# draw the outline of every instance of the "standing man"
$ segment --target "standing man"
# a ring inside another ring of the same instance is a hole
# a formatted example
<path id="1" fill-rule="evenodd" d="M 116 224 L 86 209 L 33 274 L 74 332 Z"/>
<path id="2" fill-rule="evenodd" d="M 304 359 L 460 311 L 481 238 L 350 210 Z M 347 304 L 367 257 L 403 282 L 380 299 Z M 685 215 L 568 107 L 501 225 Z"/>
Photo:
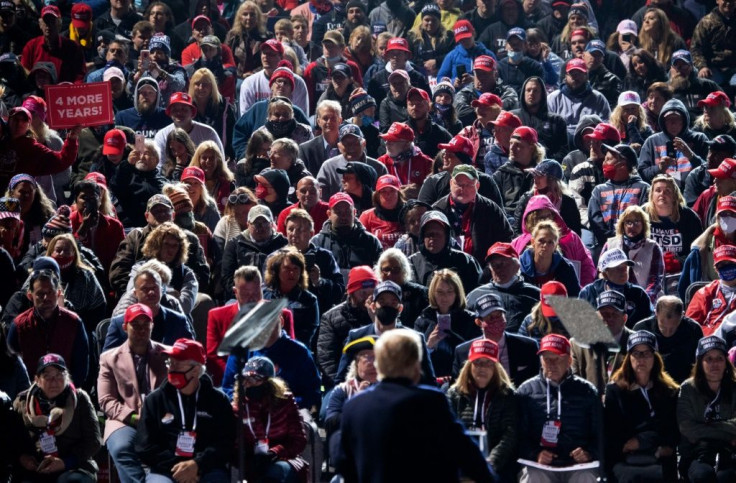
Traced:
<path id="1" fill-rule="evenodd" d="M 348 481 L 430 481 L 457 482 L 459 471 L 478 482 L 492 482 L 490 470 L 478 449 L 449 410 L 445 397 L 440 391 L 415 385 L 420 381 L 423 354 L 421 336 L 409 330 L 393 330 L 379 338 L 374 347 L 379 384 L 363 396 L 350 399 L 344 406 L 342 418 L 342 432 L 340 450 L 336 458 L 337 471 Z"/>
<path id="2" fill-rule="evenodd" d="M 135 447 L 143 463 L 150 467 L 149 478 L 164 477 L 180 482 L 204 481 L 225 483 L 231 481 L 227 466 L 231 459 L 236 426 L 232 408 L 225 394 L 214 388 L 211 379 L 205 373 L 206 358 L 204 349 L 200 343 L 187 339 L 178 339 L 171 349 L 163 351 L 169 356 L 167 381 L 146 398 L 138 427 L 137 439 Z"/>

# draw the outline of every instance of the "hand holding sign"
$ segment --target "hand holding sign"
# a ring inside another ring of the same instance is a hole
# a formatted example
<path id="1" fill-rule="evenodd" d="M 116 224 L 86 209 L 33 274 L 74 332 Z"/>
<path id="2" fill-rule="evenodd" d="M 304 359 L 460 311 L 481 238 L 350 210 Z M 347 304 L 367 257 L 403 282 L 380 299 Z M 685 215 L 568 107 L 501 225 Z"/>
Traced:
<path id="1" fill-rule="evenodd" d="M 65 129 L 80 126 L 93 126 L 109 124 L 113 123 L 112 95 L 109 81 L 101 83 L 50 85 L 45 87 L 47 103 L 49 107 L 49 112 L 48 116 L 49 126 L 55 129 Z"/>

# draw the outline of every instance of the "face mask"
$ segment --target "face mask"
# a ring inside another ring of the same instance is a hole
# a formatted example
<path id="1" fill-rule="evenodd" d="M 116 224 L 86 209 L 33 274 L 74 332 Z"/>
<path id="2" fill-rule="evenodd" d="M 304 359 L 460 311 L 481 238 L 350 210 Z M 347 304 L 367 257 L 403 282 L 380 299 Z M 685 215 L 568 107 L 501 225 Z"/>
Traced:
<path id="1" fill-rule="evenodd" d="M 187 379 L 186 375 L 191 369 L 187 371 L 179 372 L 169 371 L 168 376 L 167 374 L 167 379 L 171 385 L 173 385 L 176 389 L 180 390 L 187 386 L 191 379 Z"/>
<path id="2" fill-rule="evenodd" d="M 341 61 L 342 59 L 342 57 L 338 55 L 339 56 L 329 57 L 325 57 L 325 59 L 329 64 L 333 65 Z"/>
<path id="3" fill-rule="evenodd" d="M 451 111 L 452 105 L 448 104 L 447 105 L 443 104 L 435 104 L 435 107 L 440 114 L 444 115 Z"/>
<path id="4" fill-rule="evenodd" d="M 623 240 L 625 245 L 630 248 L 632 247 L 644 239 L 644 234 L 643 232 L 633 237 L 630 237 L 624 234 L 623 236 Z"/>
<path id="5" fill-rule="evenodd" d="M 613 180 L 615 177 L 617 169 L 616 165 L 613 165 L 605 164 L 602 166 L 604 178 L 608 179 L 609 180 Z"/>
<path id="6" fill-rule="evenodd" d="M 58 264 L 60 269 L 63 270 L 69 268 L 74 261 L 74 257 L 72 256 L 66 256 L 52 255 L 52 258 L 57 261 Z"/>
<path id="7" fill-rule="evenodd" d="M 258 184 L 256 187 L 255 192 L 256 197 L 261 200 L 265 200 L 268 194 L 268 189 L 262 185 Z"/>
<path id="8" fill-rule="evenodd" d="M 361 115 L 361 123 L 362 127 L 367 127 L 373 124 L 374 120 L 372 116 Z"/>
<path id="9" fill-rule="evenodd" d="M 524 53 L 522 52 L 511 51 L 507 51 L 508 58 L 511 63 L 516 64 L 520 63 L 524 56 Z"/>
<path id="10" fill-rule="evenodd" d="M 296 126 L 296 121 L 293 119 L 286 121 L 270 121 L 270 120 L 265 123 L 266 128 L 275 138 L 279 138 L 284 137 L 291 133 Z"/>
<path id="11" fill-rule="evenodd" d="M 261 385 L 249 387 L 246 391 L 246 395 L 248 399 L 255 400 L 260 400 L 266 393 L 267 388 L 266 384 L 261 384 Z"/>
<path id="12" fill-rule="evenodd" d="M 729 235 L 736 231 L 736 218 L 732 217 L 728 217 L 724 216 L 725 217 L 720 217 L 719 222 L 719 226 L 724 233 Z"/>
<path id="13" fill-rule="evenodd" d="M 98 56 L 103 59 L 105 59 L 106 58 L 107 48 L 103 46 L 99 46 L 101 47 L 97 47 Z"/>
<path id="14" fill-rule="evenodd" d="M 396 322 L 399 313 L 399 309 L 392 307 L 380 307 L 376 309 L 375 314 L 379 322 L 383 325 L 390 325 Z"/>
<path id="15" fill-rule="evenodd" d="M 736 280 L 736 265 L 730 264 L 723 267 L 717 269 L 718 274 L 720 279 L 724 281 L 729 282 Z"/>

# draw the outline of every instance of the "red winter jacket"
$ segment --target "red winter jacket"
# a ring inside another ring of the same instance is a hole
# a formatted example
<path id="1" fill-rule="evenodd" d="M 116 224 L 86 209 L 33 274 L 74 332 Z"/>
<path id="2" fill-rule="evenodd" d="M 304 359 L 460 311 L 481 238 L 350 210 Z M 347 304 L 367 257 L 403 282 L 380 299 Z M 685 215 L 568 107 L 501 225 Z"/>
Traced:
<path id="1" fill-rule="evenodd" d="M 78 150 L 78 140 L 66 138 L 60 152 L 54 151 L 30 137 L 22 136 L 12 139 L 6 139 L 0 143 L 0 191 L 4 193 L 12 176 L 21 173 L 25 173 L 33 176 L 52 175 L 64 170 L 75 162 Z"/>
<path id="2" fill-rule="evenodd" d="M 420 187 L 428 176 L 432 174 L 433 160 L 419 150 L 417 154 L 407 161 L 405 161 L 397 166 L 389 155 L 385 154 L 377 159 L 386 166 L 388 173 L 398 177 L 402 185 L 413 183 Z"/>
<path id="3" fill-rule="evenodd" d="M 704 336 L 711 335 L 716 331 L 723 321 L 725 317 L 736 309 L 736 293 L 729 297 L 721 289 L 721 280 L 715 280 L 696 292 L 687 308 L 686 315 L 699 323 L 702 327 Z"/>
<path id="4" fill-rule="evenodd" d="M 120 244 L 125 237 L 124 229 L 120 221 L 114 218 L 104 215 L 100 215 L 97 227 L 84 237 L 78 236 L 77 232 L 83 221 L 83 215 L 74 209 L 71 214 L 70 219 L 76 239 L 86 247 L 94 251 L 100 260 L 105 271 L 108 272 L 112 262 L 116 257 L 118 248 Z"/>

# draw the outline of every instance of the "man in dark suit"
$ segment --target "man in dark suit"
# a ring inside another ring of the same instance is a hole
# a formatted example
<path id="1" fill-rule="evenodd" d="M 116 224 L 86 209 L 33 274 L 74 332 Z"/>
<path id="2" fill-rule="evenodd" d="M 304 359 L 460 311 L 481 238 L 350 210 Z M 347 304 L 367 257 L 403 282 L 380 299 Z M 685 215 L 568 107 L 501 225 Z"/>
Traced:
<path id="1" fill-rule="evenodd" d="M 373 323 L 350 331 L 343 347 L 356 340 L 368 336 L 380 336 L 386 332 L 394 329 L 405 328 L 399 321 L 399 315 L 403 309 L 401 287 L 392 281 L 384 281 L 377 284 L 374 290 L 371 302 L 368 307 L 368 312 Z M 429 356 L 424 338 L 420 335 L 422 350 L 421 373 L 420 379 L 422 384 L 434 386 L 437 382 L 433 366 Z M 343 382 L 346 378 L 349 367 L 352 360 L 351 355 L 344 353 L 340 360 L 335 380 L 335 384 Z"/>
<path id="2" fill-rule="evenodd" d="M 491 471 L 478 448 L 464 432 L 462 426 L 451 412 L 443 393 L 435 389 L 415 385 L 420 381 L 423 349 L 421 335 L 408 329 L 391 330 L 380 337 L 375 346 L 375 364 L 380 382 L 374 387 L 349 400 L 343 408 L 340 446 L 336 459 L 336 470 L 349 482 L 379 482 L 429 481 L 458 482 L 460 473 L 477 482 L 493 482 Z"/>
<path id="3" fill-rule="evenodd" d="M 517 387 L 527 380 L 537 375 L 540 369 L 539 359 L 537 355 L 538 344 L 534 339 L 505 331 L 506 325 L 506 311 L 499 296 L 494 293 L 486 293 L 479 297 L 470 309 L 476 312 L 475 323 L 481 327 L 483 334 L 480 338 L 491 339 L 499 345 L 499 360 L 515 385 Z M 457 378 L 461 369 L 468 357 L 470 347 L 472 340 L 459 345 L 455 350 L 455 359 L 453 365 L 453 377 Z"/>
<path id="4" fill-rule="evenodd" d="M 335 101 L 326 100 L 319 103 L 316 109 L 315 120 L 321 131 L 320 135 L 301 145 L 300 144 L 298 157 L 302 160 L 312 175 L 316 176 L 323 162 L 328 159 L 339 155 L 340 153 L 337 145 L 338 141 L 340 125 L 342 124 L 341 105 Z"/>

